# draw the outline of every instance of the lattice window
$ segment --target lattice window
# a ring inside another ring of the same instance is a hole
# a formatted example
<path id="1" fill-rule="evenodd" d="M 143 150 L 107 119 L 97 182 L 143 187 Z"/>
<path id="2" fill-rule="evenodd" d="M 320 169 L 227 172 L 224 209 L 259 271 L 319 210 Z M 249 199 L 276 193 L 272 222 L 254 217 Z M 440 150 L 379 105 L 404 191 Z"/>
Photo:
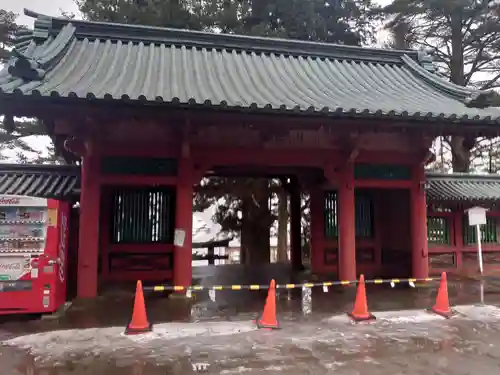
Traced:
<path id="1" fill-rule="evenodd" d="M 487 221 L 486 225 L 481 225 L 481 243 L 498 243 L 498 235 L 497 231 L 498 225 L 498 218 L 496 217 L 487 216 Z M 469 225 L 467 215 L 463 215 L 463 240 L 465 245 L 473 244 L 477 243 L 476 232 L 476 228 Z"/>
<path id="2" fill-rule="evenodd" d="M 427 216 L 427 235 L 429 244 L 444 245 L 451 245 L 450 225 L 450 221 L 448 217 L 432 216 Z"/>
<path id="3" fill-rule="evenodd" d="M 355 200 L 355 217 L 356 237 L 363 238 L 372 238 L 374 234 L 373 225 L 373 203 L 372 198 L 369 194 L 363 193 L 356 193 Z"/>
<path id="4" fill-rule="evenodd" d="M 324 203 L 324 234 L 326 239 L 332 239 L 337 238 L 338 234 L 338 218 L 337 193 L 333 191 L 325 192 Z"/>
<path id="5" fill-rule="evenodd" d="M 118 188 L 113 191 L 112 198 L 112 209 L 111 242 L 117 244 L 136 244 L 159 243 L 173 243 L 173 236 L 175 224 L 175 190 L 166 187 L 146 188 Z"/>
<path id="6" fill-rule="evenodd" d="M 365 193 L 355 192 L 355 219 L 356 237 L 361 238 L 373 238 L 374 234 L 373 215 L 373 201 L 371 195 Z M 337 193 L 333 191 L 325 192 L 324 203 L 324 234 L 327 239 L 334 239 L 338 237 L 338 212 Z"/>

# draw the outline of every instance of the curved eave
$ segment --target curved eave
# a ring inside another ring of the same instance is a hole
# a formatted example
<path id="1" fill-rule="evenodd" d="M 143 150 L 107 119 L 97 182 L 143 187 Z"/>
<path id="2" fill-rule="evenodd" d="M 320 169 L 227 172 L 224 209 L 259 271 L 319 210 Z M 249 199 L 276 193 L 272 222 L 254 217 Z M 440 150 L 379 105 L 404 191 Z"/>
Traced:
<path id="1" fill-rule="evenodd" d="M 158 97 L 153 100 L 148 100 L 144 97 L 131 98 L 124 94 L 120 99 L 107 94 L 102 98 L 97 98 L 92 93 L 80 98 L 76 93 L 70 93 L 65 97 L 56 92 L 52 92 L 49 96 L 43 96 L 36 90 L 30 94 L 24 94 L 18 90 L 11 93 L 5 93 L 0 88 L 0 114 L 9 114 L 11 106 L 9 102 L 21 102 L 26 105 L 39 103 L 48 104 L 68 104 L 106 106 L 110 105 L 127 106 L 133 105 L 139 108 L 144 106 L 169 109 L 211 110 L 215 111 L 277 115 L 296 115 L 318 117 L 349 118 L 354 119 L 371 119 L 376 120 L 385 119 L 397 121 L 440 122 L 454 124 L 500 125 L 500 116 L 496 117 L 489 116 L 449 115 L 442 113 L 429 113 L 413 112 L 415 113 L 392 111 L 386 112 L 379 110 L 375 111 L 367 109 L 344 108 L 340 107 L 334 108 L 325 107 L 321 108 L 310 107 L 306 109 L 298 107 L 288 108 L 283 106 L 275 107 L 269 104 L 263 106 L 253 103 L 248 106 L 230 106 L 226 102 L 216 103 L 207 100 L 200 104 L 194 99 L 182 104 L 176 97 L 169 101 L 165 101 L 162 97 Z M 1 104 L 4 99 L 4 105 Z"/>
<path id="2" fill-rule="evenodd" d="M 438 202 L 459 203 L 486 203 L 488 204 L 500 202 L 500 175 L 483 175 L 461 174 L 448 174 L 428 173 L 426 177 L 428 185 L 427 194 L 428 201 Z"/>
<path id="3" fill-rule="evenodd" d="M 143 105 L 160 107 L 221 110 L 260 113 L 383 119 L 415 121 L 497 125 L 500 121 L 500 109 L 477 109 L 470 106 L 471 98 L 486 97 L 487 93 L 456 86 L 430 73 L 418 63 L 419 54 L 414 52 L 380 50 L 287 40 L 216 34 L 179 30 L 68 20 L 37 15 L 36 29 L 40 37 L 37 43 L 28 44 L 25 36 L 22 40 L 22 49 L 16 52 L 7 69 L 0 74 L 0 111 L 8 113 L 10 104 L 43 101 L 66 103 Z M 163 36 L 163 40 L 152 40 L 152 36 Z M 264 46 L 270 50 L 262 52 Z"/>

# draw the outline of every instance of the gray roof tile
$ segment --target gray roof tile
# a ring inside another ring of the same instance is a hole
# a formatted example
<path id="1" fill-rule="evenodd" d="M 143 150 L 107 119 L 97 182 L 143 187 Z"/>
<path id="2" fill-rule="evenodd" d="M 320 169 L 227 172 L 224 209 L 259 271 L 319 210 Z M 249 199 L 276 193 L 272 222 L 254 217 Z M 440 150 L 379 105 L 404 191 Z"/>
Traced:
<path id="1" fill-rule="evenodd" d="M 56 165 L 40 165 L 18 164 L 0 164 L 0 194 L 24 195 L 45 198 L 60 199 L 62 200 L 69 199 L 77 194 L 80 186 L 80 169 L 78 166 Z"/>
<path id="2" fill-rule="evenodd" d="M 38 197 L 58 199 L 69 199 L 78 195 L 80 187 L 80 167 L 69 165 L 42 165 L 20 164 L 6 164 L 0 163 L 0 194 L 28 195 Z M 475 201 L 489 201 L 500 200 L 500 175 L 445 174 L 439 173 L 426 173 L 428 184 L 427 195 L 428 201 L 460 201 L 464 200 Z"/>
<path id="3" fill-rule="evenodd" d="M 46 97 L 81 98 L 140 101 L 188 106 L 208 106 L 268 110 L 332 113 L 340 115 L 394 116 L 427 120 L 438 119 L 455 121 L 495 123 L 500 120 L 500 108 L 471 108 L 470 104 L 475 98 L 489 94 L 453 85 L 425 69 L 428 60 L 421 54 L 411 51 L 394 51 L 275 39 L 239 36 L 147 27 L 78 21 L 47 17 L 27 12 L 36 17 L 34 33 L 21 35 L 10 65 L 0 73 L 0 97 L 15 94 Z"/>
<path id="4" fill-rule="evenodd" d="M 500 175 L 483 175 L 461 174 L 450 174 L 428 173 L 427 178 L 428 183 L 427 196 L 429 200 L 440 201 L 493 201 L 500 200 Z"/>

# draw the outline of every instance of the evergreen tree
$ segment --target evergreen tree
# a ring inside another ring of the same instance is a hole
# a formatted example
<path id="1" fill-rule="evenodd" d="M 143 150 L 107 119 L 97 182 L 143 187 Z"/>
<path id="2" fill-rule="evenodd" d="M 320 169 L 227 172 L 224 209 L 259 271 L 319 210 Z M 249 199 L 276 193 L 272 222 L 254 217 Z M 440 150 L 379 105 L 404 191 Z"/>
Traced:
<path id="1" fill-rule="evenodd" d="M 9 56 L 9 52 L 13 42 L 15 32 L 20 28 L 15 22 L 17 15 L 14 13 L 0 8 L 0 64 L 5 63 Z"/>
<path id="2" fill-rule="evenodd" d="M 47 151 L 49 156 L 43 156 L 43 153 L 30 146 L 25 137 L 34 136 L 41 136 L 45 134 L 45 130 L 38 121 L 26 119 L 14 119 L 14 123 L 8 124 L 8 126 L 4 126 L 4 118 L 0 117 L 1 124 L 0 135 L 0 160 L 13 159 L 21 163 L 34 162 L 47 163 L 55 161 L 55 154 L 52 146 Z M 6 10 L 0 9 L 0 67 L 7 62 L 10 56 L 10 52 L 13 47 L 15 34 L 19 29 L 23 27 L 16 24 L 17 14 Z"/>
<path id="3" fill-rule="evenodd" d="M 393 46 L 399 48 L 423 49 L 430 52 L 439 66 L 440 72 L 449 78 L 451 82 L 463 86 L 473 86 L 483 90 L 496 88 L 500 87 L 500 36 L 499 7 L 498 3 L 480 0 L 394 0 L 391 4 L 383 8 L 382 12 L 390 17 L 387 27 L 393 32 Z M 476 139 L 470 136 L 453 136 L 444 138 L 452 154 L 452 167 L 455 172 L 468 172 L 474 156 L 482 153 L 475 147 L 482 147 L 481 139 Z"/>

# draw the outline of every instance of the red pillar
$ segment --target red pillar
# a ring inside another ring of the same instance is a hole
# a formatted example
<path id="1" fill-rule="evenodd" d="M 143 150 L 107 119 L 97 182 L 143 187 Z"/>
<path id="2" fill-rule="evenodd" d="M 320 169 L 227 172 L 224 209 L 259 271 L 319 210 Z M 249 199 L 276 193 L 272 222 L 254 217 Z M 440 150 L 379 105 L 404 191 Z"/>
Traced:
<path id="1" fill-rule="evenodd" d="M 356 252 L 355 229 L 355 207 L 354 184 L 354 169 L 352 163 L 347 163 L 344 167 L 340 177 L 338 192 L 338 220 L 339 260 L 339 276 L 340 280 L 356 280 Z"/>
<path id="2" fill-rule="evenodd" d="M 86 155 L 83 157 L 81 190 L 80 197 L 80 222 L 79 233 L 78 256 L 77 297 L 82 298 L 93 298 L 97 296 L 98 290 L 98 266 L 99 244 L 100 202 L 99 165 L 99 157 L 95 153 L 90 143 Z"/>
<path id="3" fill-rule="evenodd" d="M 463 255 L 462 251 L 464 246 L 463 235 L 463 214 L 464 210 L 462 206 L 459 205 L 451 218 L 450 224 L 453 229 L 452 230 L 453 235 L 452 240 L 452 246 L 455 246 L 456 252 L 456 268 L 460 271 L 462 271 L 463 265 Z"/>
<path id="4" fill-rule="evenodd" d="M 324 191 L 318 187 L 310 190 L 310 215 L 311 225 L 310 229 L 311 233 L 311 248 L 310 252 L 311 256 L 311 267 L 313 273 L 319 273 L 323 272 L 325 267 L 324 262 L 325 241 L 324 240 Z"/>
<path id="5" fill-rule="evenodd" d="M 176 198 L 176 228 L 185 231 L 185 238 L 183 247 L 176 246 L 174 252 L 174 260 L 173 279 L 174 285 L 181 286 L 187 286 L 191 285 L 192 279 L 192 235 L 193 185 L 192 164 L 189 158 L 184 157 L 180 157 L 178 164 L 178 178 Z"/>
<path id="6" fill-rule="evenodd" d="M 412 276 L 415 278 L 424 278 L 428 277 L 429 270 L 428 259 L 427 222 L 427 215 L 425 187 L 425 175 L 423 166 L 419 165 L 413 168 L 413 182 L 410 197 L 411 230 L 412 240 Z"/>
<path id="7" fill-rule="evenodd" d="M 290 230 L 291 234 L 290 238 L 291 250 L 290 252 L 291 264 L 293 270 L 302 270 L 302 248 L 301 225 L 301 203 L 300 186 L 296 178 L 291 178 L 290 205 Z"/>

